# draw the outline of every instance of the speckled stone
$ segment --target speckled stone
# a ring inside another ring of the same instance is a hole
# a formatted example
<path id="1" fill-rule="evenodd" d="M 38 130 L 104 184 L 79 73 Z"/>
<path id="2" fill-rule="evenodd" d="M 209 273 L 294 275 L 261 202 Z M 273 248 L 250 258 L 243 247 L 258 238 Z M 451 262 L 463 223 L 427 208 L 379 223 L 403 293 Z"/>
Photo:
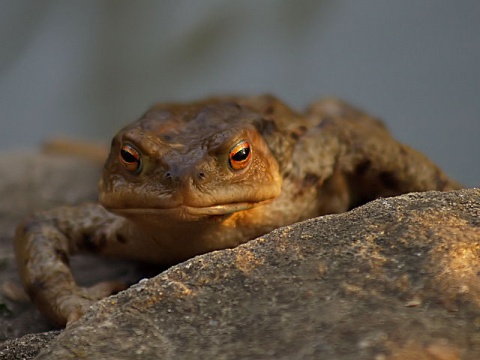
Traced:
<path id="1" fill-rule="evenodd" d="M 317 359 L 474 359 L 480 352 L 480 282 L 480 190 L 466 190 L 447 193 L 429 192 L 377 200 L 345 214 L 326 216 L 276 230 L 267 235 L 231 250 L 219 251 L 197 257 L 173 267 L 154 278 L 143 281 L 124 292 L 100 302 L 77 323 L 63 331 L 38 358 L 43 359 L 91 358 L 114 359 L 229 359 L 292 358 Z"/>

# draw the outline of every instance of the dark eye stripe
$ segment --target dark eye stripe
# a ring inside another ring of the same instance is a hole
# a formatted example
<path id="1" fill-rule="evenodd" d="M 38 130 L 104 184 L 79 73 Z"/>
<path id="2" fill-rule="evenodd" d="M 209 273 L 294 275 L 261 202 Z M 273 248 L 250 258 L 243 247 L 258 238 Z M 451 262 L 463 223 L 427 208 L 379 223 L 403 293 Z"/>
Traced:
<path id="1" fill-rule="evenodd" d="M 229 156 L 229 163 L 230 167 L 234 170 L 240 170 L 246 167 L 249 163 L 251 159 L 251 151 L 250 144 L 246 141 L 241 141 L 234 146 L 230 151 Z"/>
<path id="2" fill-rule="evenodd" d="M 232 159 L 236 161 L 242 161 L 246 160 L 249 155 L 250 151 L 250 148 L 243 148 L 234 154 L 231 158 Z"/>
<path id="3" fill-rule="evenodd" d="M 120 157 L 121 161 L 125 168 L 129 171 L 138 173 L 141 169 L 141 156 L 139 152 L 132 146 L 128 144 L 126 144 L 121 147 L 120 153 Z"/>

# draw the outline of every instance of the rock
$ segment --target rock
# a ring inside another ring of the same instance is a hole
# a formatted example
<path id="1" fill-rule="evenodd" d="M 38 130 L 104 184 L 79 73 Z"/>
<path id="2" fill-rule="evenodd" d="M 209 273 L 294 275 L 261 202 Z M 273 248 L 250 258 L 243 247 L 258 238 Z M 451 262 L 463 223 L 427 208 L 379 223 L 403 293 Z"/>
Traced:
<path id="1" fill-rule="evenodd" d="M 9 340 L 4 342 L 0 345 L 0 359 L 5 360 L 32 359 L 38 354 L 40 350 L 46 346 L 58 333 L 57 331 L 52 331 L 50 332 L 35 334 L 26 335 L 18 339 Z"/>
<path id="2" fill-rule="evenodd" d="M 480 352 L 480 190 L 473 189 L 446 193 L 431 192 L 410 194 L 388 199 L 380 199 L 344 214 L 321 217 L 283 228 L 234 249 L 219 251 L 200 256 L 173 267 L 154 278 L 142 281 L 128 290 L 99 302 L 79 321 L 66 329 L 41 352 L 38 359 L 94 358 L 111 359 L 153 358 L 172 359 L 208 359 L 259 358 L 292 359 L 475 359 Z"/>
<path id="3" fill-rule="evenodd" d="M 32 212 L 65 204 L 73 204 L 89 200 L 91 201 L 97 199 L 97 183 L 100 176 L 101 167 L 91 161 L 86 161 L 74 156 L 56 156 L 23 152 L 0 153 L 0 169 L 1 173 L 0 184 L 0 196 L 3 201 L 0 204 L 0 233 L 1 237 L 12 236 L 17 222 Z"/>

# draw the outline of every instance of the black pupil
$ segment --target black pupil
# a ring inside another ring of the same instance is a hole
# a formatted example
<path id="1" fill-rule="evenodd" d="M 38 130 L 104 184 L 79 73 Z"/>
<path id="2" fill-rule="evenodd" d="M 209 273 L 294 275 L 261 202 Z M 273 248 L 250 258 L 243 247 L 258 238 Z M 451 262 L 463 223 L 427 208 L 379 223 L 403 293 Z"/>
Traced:
<path id="1" fill-rule="evenodd" d="M 232 158 L 235 161 L 244 161 L 248 156 L 250 152 L 250 148 L 246 147 L 240 150 L 233 155 Z"/>
<path id="2" fill-rule="evenodd" d="M 138 162 L 138 161 L 135 156 L 131 154 L 131 153 L 127 151 L 122 149 L 121 151 L 121 155 L 124 161 L 128 163 L 134 163 Z"/>

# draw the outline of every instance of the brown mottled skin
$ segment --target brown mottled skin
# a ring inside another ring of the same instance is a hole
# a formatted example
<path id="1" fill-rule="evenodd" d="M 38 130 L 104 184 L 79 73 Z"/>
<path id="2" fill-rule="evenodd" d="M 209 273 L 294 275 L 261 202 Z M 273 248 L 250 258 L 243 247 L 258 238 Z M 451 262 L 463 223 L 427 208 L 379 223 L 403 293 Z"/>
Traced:
<path id="1" fill-rule="evenodd" d="M 62 325 L 74 322 L 97 300 L 124 287 L 120 282 L 106 282 L 92 288 L 81 288 L 75 283 L 69 267 L 69 257 L 76 253 L 89 251 L 169 265 L 212 250 L 231 248 L 282 226 L 328 213 L 340 213 L 376 198 L 416 191 L 456 189 L 460 187 L 423 155 L 394 140 L 381 122 L 338 100 L 330 99 L 314 103 L 305 114 L 297 113 L 272 96 L 211 98 L 197 103 L 156 105 L 141 118 L 119 132 L 114 139 L 99 186 L 100 194 L 99 204 L 87 204 L 75 207 L 63 207 L 35 214 L 20 225 L 16 234 L 15 249 L 22 280 L 29 295 L 45 315 L 54 323 Z"/>

